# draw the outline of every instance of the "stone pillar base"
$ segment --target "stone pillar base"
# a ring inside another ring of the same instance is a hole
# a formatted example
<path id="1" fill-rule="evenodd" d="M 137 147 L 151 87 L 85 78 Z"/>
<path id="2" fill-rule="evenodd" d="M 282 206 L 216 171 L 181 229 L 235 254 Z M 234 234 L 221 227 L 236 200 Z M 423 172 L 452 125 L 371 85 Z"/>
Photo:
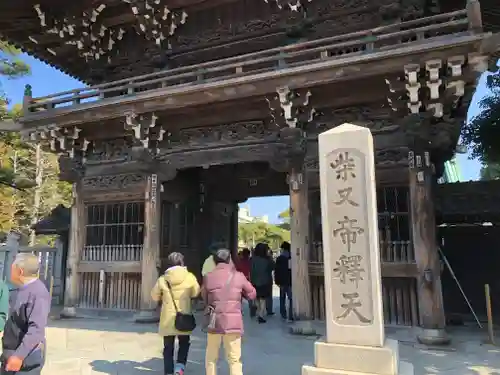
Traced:
<path id="1" fill-rule="evenodd" d="M 448 345 L 451 340 L 444 329 L 422 329 L 418 335 L 417 334 L 417 339 L 419 343 L 426 345 L 433 346 Z"/>
<path id="2" fill-rule="evenodd" d="M 66 307 L 66 305 L 60 313 L 59 316 L 62 319 L 67 319 L 76 318 L 77 316 L 76 308 L 74 307 Z"/>
<path id="3" fill-rule="evenodd" d="M 332 375 L 336 374 L 341 375 L 414 375 L 413 365 L 409 363 L 400 361 L 399 356 L 398 342 L 396 340 L 386 339 L 385 347 L 377 347 L 359 346 L 328 343 L 321 341 L 315 342 L 315 362 L 314 366 L 305 364 L 302 368 L 302 375 Z"/>
<path id="4" fill-rule="evenodd" d="M 289 332 L 294 335 L 298 335 L 309 336 L 319 335 L 318 330 L 315 326 L 311 320 L 298 320 L 293 323 L 290 327 Z"/>
<path id="5" fill-rule="evenodd" d="M 159 314 L 157 310 L 142 310 L 135 314 L 134 317 L 134 322 L 139 323 L 158 323 L 160 319 L 160 318 Z"/>

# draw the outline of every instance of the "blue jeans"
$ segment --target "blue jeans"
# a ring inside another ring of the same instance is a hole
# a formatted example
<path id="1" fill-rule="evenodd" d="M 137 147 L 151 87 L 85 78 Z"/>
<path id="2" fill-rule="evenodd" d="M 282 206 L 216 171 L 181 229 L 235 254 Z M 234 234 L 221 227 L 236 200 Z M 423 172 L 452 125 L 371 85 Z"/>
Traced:
<path id="1" fill-rule="evenodd" d="M 292 294 L 292 290 L 291 286 L 280 286 L 280 299 L 279 297 L 280 305 L 280 313 L 282 318 L 285 319 L 289 318 L 287 319 L 293 320 L 293 313 Z M 287 308 L 286 303 L 288 299 L 288 316 L 287 313 Z"/>

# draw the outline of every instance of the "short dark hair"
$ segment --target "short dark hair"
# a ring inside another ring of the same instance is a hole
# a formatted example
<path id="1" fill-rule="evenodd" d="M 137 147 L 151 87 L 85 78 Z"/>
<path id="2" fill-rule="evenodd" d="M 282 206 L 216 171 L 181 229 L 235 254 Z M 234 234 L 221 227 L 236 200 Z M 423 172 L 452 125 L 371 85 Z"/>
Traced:
<path id="1" fill-rule="evenodd" d="M 215 264 L 224 263 L 229 264 L 231 260 L 231 254 L 230 250 L 222 248 L 216 251 L 213 257 Z"/>
<path id="2" fill-rule="evenodd" d="M 167 267 L 182 266 L 184 266 L 184 255 L 178 252 L 173 252 L 169 254 L 167 258 Z"/>
<path id="3" fill-rule="evenodd" d="M 267 257 L 269 249 L 269 248 L 268 244 L 264 243 L 258 243 L 255 247 L 254 251 L 254 255 L 260 257 Z"/>
<path id="4" fill-rule="evenodd" d="M 291 249 L 291 244 L 289 242 L 285 241 L 281 244 L 281 249 L 286 251 L 290 251 Z"/>

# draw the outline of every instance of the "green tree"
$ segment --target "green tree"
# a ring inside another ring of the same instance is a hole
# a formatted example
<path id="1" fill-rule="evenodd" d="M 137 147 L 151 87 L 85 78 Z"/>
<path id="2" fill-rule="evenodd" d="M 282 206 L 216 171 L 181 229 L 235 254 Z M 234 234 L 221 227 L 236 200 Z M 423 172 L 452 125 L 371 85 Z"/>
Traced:
<path id="1" fill-rule="evenodd" d="M 28 234 L 34 212 L 35 176 L 37 168 L 36 157 L 36 146 L 22 141 L 18 133 L 8 132 L 0 132 L 0 232 L 6 232 L 13 228 L 20 229 L 25 238 Z M 38 209 L 38 219 L 47 214 L 58 204 L 63 204 L 67 206 L 71 205 L 71 185 L 58 180 L 58 164 L 56 155 L 41 151 L 38 166 L 43 171 L 37 187 L 40 198 L 40 205 Z M 0 78 L 13 79 L 21 77 L 30 73 L 29 66 L 20 59 L 20 51 L 0 40 Z M 14 120 L 22 114 L 22 107 L 18 105 L 8 108 L 9 100 L 0 87 L 0 121 L 10 119 Z"/>
<path id="2" fill-rule="evenodd" d="M 489 180 L 499 180 L 500 178 L 500 164 L 492 163 L 488 164 L 481 167 L 480 174 L 480 179 L 484 181 Z"/>
<path id="3" fill-rule="evenodd" d="M 28 65 L 19 58 L 20 51 L 6 42 L 0 40 L 0 78 L 15 79 L 26 75 L 30 73 L 30 69 Z M 20 181 L 16 181 L 16 176 L 13 170 L 8 165 L 4 159 L 0 164 L 0 184 L 4 185 L 8 185 L 13 187 L 23 183 Z M 9 101 L 7 97 L 0 86 L 0 121 L 18 116 L 19 116 L 21 110 L 18 106 L 9 111 L 8 108 Z M 12 135 L 8 133 L 0 133 L 0 154 L 3 150 L 4 155 L 9 144 L 12 140 Z"/>
<path id="4" fill-rule="evenodd" d="M 272 249 L 277 249 L 283 241 L 290 241 L 290 231 L 282 228 L 277 225 L 261 222 L 255 222 L 253 223 L 239 223 L 238 230 L 239 239 L 246 247 L 251 247 L 260 242 L 268 243 Z"/>
<path id="5" fill-rule="evenodd" d="M 498 70 L 496 73 L 488 75 L 486 79 L 486 83 L 489 93 L 479 102 L 480 113 L 471 119 L 472 120 L 463 126 L 461 131 L 462 141 L 471 151 L 471 157 L 480 159 L 484 164 L 495 163 L 500 163 L 500 73 Z"/>

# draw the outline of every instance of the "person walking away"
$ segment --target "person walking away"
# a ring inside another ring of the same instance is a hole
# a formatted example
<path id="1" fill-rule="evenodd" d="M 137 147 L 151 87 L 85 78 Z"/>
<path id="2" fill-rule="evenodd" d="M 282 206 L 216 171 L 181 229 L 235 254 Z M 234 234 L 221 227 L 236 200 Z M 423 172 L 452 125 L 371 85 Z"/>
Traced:
<path id="1" fill-rule="evenodd" d="M 239 257 L 236 263 L 236 269 L 240 272 L 248 279 L 250 278 L 250 251 L 248 248 L 244 248 L 241 252 Z"/>
<path id="2" fill-rule="evenodd" d="M 235 262 L 236 267 L 237 271 L 241 272 L 247 279 L 248 280 L 250 280 L 250 273 L 251 261 L 250 256 L 251 252 L 248 248 L 244 248 L 239 255 L 237 262 Z M 255 317 L 255 313 L 252 300 L 249 300 L 248 303 L 250 314 L 251 317 Z"/>
<path id="3" fill-rule="evenodd" d="M 203 277 L 210 272 L 212 272 L 215 268 L 214 255 L 217 250 L 224 246 L 220 246 L 216 243 L 214 243 L 209 246 L 209 252 L 210 254 L 206 259 L 203 264 L 201 273 Z"/>
<path id="4" fill-rule="evenodd" d="M 241 350 L 241 339 L 244 332 L 242 313 L 242 297 L 250 301 L 256 297 L 256 290 L 242 273 L 237 271 L 231 263 L 231 252 L 226 249 L 219 249 L 214 256 L 216 267 L 214 271 L 206 275 L 204 281 L 202 289 L 202 297 L 207 306 L 211 307 L 215 318 L 213 323 L 207 329 L 207 343 L 205 363 L 206 369 L 206 375 L 216 375 L 216 371 L 220 344 L 223 344 L 229 368 L 230 375 L 242 375 Z"/>
<path id="5" fill-rule="evenodd" d="M 275 266 L 272 250 L 268 247 L 268 251 L 267 253 L 268 259 L 270 263 L 270 273 L 271 281 L 269 285 L 268 286 L 269 290 L 268 292 L 268 296 L 266 300 L 266 308 L 267 316 L 271 316 L 275 315 L 273 307 L 273 284 L 272 280 L 273 280 L 272 274 L 274 270 Z"/>
<path id="6" fill-rule="evenodd" d="M 45 333 L 51 302 L 49 293 L 43 282 L 38 279 L 39 261 L 36 255 L 29 253 L 18 253 L 11 266 L 11 282 L 16 287 L 11 296 L 10 313 L 5 325 L 2 342 L 3 352 L 1 358 L 1 366 L 0 375 L 40 375 L 45 362 L 45 348 L 46 344 Z"/>
<path id="7" fill-rule="evenodd" d="M 177 252 L 172 252 L 167 259 L 167 269 L 163 275 L 159 277 L 150 295 L 154 301 L 161 301 L 161 312 L 158 332 L 163 338 L 163 349 L 164 371 L 166 375 L 174 374 L 179 375 L 183 375 L 186 367 L 190 344 L 190 336 L 193 331 L 179 331 L 176 327 L 176 318 L 178 318 L 178 313 L 185 315 L 192 315 L 192 299 L 197 297 L 200 291 L 200 287 L 195 276 L 186 269 L 184 262 L 184 256 Z M 178 341 L 177 363 L 174 366 L 174 350 L 176 337 Z"/>
<path id="8" fill-rule="evenodd" d="M 266 302 L 272 291 L 272 263 L 268 256 L 268 245 L 264 243 L 258 243 L 255 248 L 254 253 L 254 257 L 252 258 L 250 275 L 251 281 L 256 290 L 257 297 L 256 302 L 258 322 L 261 323 L 266 323 Z"/>
<path id="9" fill-rule="evenodd" d="M 276 284 L 279 288 L 280 292 L 279 300 L 280 304 L 280 314 L 283 319 L 293 320 L 292 288 L 292 275 L 290 262 L 291 258 L 290 248 L 291 249 L 290 243 L 284 241 L 281 246 L 281 252 L 276 261 L 274 275 Z M 288 311 L 286 304 L 288 299 Z"/>

